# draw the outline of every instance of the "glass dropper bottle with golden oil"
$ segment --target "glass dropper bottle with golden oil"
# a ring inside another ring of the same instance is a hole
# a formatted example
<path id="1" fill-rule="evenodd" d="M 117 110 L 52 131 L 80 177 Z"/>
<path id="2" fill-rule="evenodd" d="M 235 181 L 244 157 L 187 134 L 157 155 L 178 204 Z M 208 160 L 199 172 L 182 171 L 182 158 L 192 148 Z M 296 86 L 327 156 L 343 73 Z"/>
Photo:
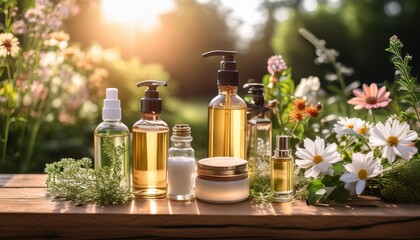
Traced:
<path id="1" fill-rule="evenodd" d="M 271 173 L 270 178 L 270 186 L 272 191 L 274 191 L 274 202 L 285 202 L 292 201 L 294 197 L 294 160 L 292 156 L 292 152 L 289 146 L 289 135 L 277 135 L 276 138 L 276 148 L 270 162 Z"/>

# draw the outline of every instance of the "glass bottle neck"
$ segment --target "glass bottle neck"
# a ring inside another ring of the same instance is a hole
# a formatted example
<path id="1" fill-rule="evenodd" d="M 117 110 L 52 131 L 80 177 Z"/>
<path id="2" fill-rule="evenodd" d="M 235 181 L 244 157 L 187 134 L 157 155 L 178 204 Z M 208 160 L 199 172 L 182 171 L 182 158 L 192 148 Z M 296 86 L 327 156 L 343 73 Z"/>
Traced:
<path id="1" fill-rule="evenodd" d="M 144 120 L 148 120 L 155 121 L 160 120 L 160 114 L 147 113 L 144 113 L 143 112 L 142 117 Z"/>
<path id="2" fill-rule="evenodd" d="M 236 86 L 231 86 L 219 85 L 218 87 L 219 91 L 219 95 L 236 95 L 237 93 L 237 91 L 238 87 Z"/>
<path id="3" fill-rule="evenodd" d="M 172 139 L 172 146 L 176 148 L 191 148 L 191 141 L 173 141 Z"/>

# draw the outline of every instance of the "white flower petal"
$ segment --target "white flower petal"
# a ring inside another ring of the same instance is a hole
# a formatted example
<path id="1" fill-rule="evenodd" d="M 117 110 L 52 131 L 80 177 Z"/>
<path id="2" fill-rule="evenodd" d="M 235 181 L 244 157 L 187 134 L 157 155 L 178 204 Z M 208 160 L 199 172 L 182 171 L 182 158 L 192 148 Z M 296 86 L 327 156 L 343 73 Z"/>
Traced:
<path id="1" fill-rule="evenodd" d="M 393 147 L 393 149 L 396 154 L 404 159 L 411 159 L 413 155 L 417 152 L 418 149 L 415 147 L 414 146 L 412 147 L 399 144 L 395 147 Z"/>
<path id="2" fill-rule="evenodd" d="M 297 160 L 296 159 L 295 164 L 298 166 L 305 169 L 310 167 L 314 165 L 314 162 L 310 160 Z"/>
<path id="3" fill-rule="evenodd" d="M 296 156 L 303 159 L 308 160 L 312 160 L 313 158 L 313 154 L 311 154 L 308 150 L 301 148 L 297 148 Z"/>
<path id="4" fill-rule="evenodd" d="M 344 166 L 347 171 L 351 173 L 356 173 L 356 169 L 355 169 L 353 164 L 345 164 Z"/>
<path id="5" fill-rule="evenodd" d="M 307 170 L 306 170 L 304 174 L 306 178 L 310 178 L 311 177 L 316 178 L 319 174 L 319 172 L 316 168 L 315 170 L 315 166 L 311 168 L 310 168 Z"/>
<path id="6" fill-rule="evenodd" d="M 342 181 L 348 183 L 355 182 L 359 180 L 356 175 L 355 173 L 346 173 L 344 174 L 340 177 L 341 182 Z"/>
<path id="7" fill-rule="evenodd" d="M 359 180 L 356 185 L 356 194 L 359 195 L 362 193 L 365 188 L 366 184 L 366 181 L 364 180 Z"/>
<path id="8" fill-rule="evenodd" d="M 324 140 L 318 137 L 316 137 L 315 142 L 315 154 L 323 155 L 322 154 L 323 150 L 324 152 L 325 146 Z"/>
<path id="9" fill-rule="evenodd" d="M 304 139 L 304 145 L 305 149 L 314 155 L 316 154 L 315 151 L 315 143 L 311 140 L 309 138 L 305 138 L 307 139 Z"/>

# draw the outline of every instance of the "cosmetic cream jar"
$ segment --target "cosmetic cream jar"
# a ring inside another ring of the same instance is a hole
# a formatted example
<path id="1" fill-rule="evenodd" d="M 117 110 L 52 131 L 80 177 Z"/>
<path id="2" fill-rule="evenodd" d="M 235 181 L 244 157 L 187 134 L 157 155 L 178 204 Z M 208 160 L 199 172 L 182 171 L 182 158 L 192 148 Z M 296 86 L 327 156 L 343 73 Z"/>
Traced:
<path id="1" fill-rule="evenodd" d="M 247 169 L 247 161 L 239 158 L 229 157 L 212 157 L 199 160 L 197 165 L 196 190 L 196 198 L 203 201 L 214 203 L 232 203 L 242 201 L 248 198 L 249 194 L 249 181 Z"/>

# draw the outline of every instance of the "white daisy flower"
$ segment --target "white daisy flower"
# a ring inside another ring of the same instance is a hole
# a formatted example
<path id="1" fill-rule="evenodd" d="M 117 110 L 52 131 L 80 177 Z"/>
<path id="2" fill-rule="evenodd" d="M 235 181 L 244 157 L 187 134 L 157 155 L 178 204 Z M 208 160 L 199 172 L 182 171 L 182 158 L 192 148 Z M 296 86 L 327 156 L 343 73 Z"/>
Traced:
<path id="1" fill-rule="evenodd" d="M 334 123 L 334 126 L 333 131 L 339 135 L 343 135 L 354 134 L 356 133 L 362 135 L 366 134 L 371 126 L 371 124 L 359 118 L 358 118 L 339 117 L 339 119 L 335 125 Z"/>
<path id="2" fill-rule="evenodd" d="M 404 159 L 411 159 L 418 150 L 414 145 L 413 141 L 415 141 L 418 137 L 418 133 L 410 129 L 410 125 L 405 122 L 401 123 L 395 119 L 391 121 L 389 120 L 384 124 L 378 122 L 374 128 L 370 130 L 369 144 L 373 147 L 382 147 L 382 156 L 387 158 L 389 163 L 393 163 L 397 155 Z"/>
<path id="3" fill-rule="evenodd" d="M 328 173 L 329 175 L 333 174 L 332 164 L 338 162 L 342 160 L 340 155 L 337 151 L 337 146 L 335 143 L 331 144 L 326 147 L 323 139 L 316 137 L 315 141 L 313 141 L 308 138 L 304 139 L 304 148 L 297 148 L 296 156 L 301 159 L 296 159 L 296 165 L 302 168 L 307 169 L 305 172 L 305 177 L 308 178 L 312 177 L 315 178 L 320 175 L 324 175 Z"/>
<path id="4" fill-rule="evenodd" d="M 0 36 L 0 57 L 5 57 L 9 55 L 9 56 L 13 57 L 17 56 L 18 53 L 20 49 L 19 46 L 19 40 L 10 33 L 1 33 Z"/>
<path id="5" fill-rule="evenodd" d="M 356 194 L 359 195 L 362 193 L 365 188 L 367 179 L 375 177 L 382 173 L 382 166 L 379 159 L 373 157 L 373 152 L 370 152 L 365 155 L 361 153 L 354 153 L 352 156 L 352 163 L 347 164 L 343 166 L 349 172 L 344 174 L 340 177 L 340 180 L 346 183 L 347 188 L 354 187 L 355 185 Z M 353 184 L 356 183 L 356 185 Z"/>

